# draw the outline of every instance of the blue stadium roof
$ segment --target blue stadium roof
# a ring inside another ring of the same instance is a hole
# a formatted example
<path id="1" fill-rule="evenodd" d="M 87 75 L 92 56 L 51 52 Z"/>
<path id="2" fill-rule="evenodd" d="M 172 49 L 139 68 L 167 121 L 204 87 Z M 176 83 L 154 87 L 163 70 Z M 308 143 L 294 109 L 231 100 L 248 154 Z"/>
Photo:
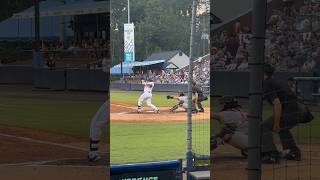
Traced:
<path id="1" fill-rule="evenodd" d="M 105 1 L 81 0 L 66 0 L 66 4 L 56 0 L 47 0 L 40 3 L 40 12 L 42 16 L 40 20 L 40 36 L 43 38 L 52 38 L 59 37 L 60 33 L 60 21 L 58 16 L 63 15 L 65 16 L 65 22 L 69 22 L 72 18 L 71 14 L 72 15 L 85 14 L 89 14 L 101 12 L 105 12 L 109 7 L 109 0 Z M 4 40 L 13 39 L 29 39 L 34 37 L 34 25 L 32 17 L 33 17 L 33 11 L 34 7 L 33 6 L 25 10 L 12 16 L 12 17 L 0 22 L 0 39 Z M 73 32 L 70 28 L 66 27 L 66 36 L 73 36 Z M 98 5 L 103 7 L 101 8 L 97 8 Z"/>
<path id="2" fill-rule="evenodd" d="M 71 2 L 64 4 L 60 3 L 54 6 L 44 6 L 44 5 L 40 7 L 40 15 L 41 17 L 50 16 L 66 16 L 75 15 L 92 14 L 105 13 L 110 12 L 110 1 L 108 0 L 104 1 L 82 0 L 80 1 Z M 14 14 L 13 17 L 18 18 L 33 18 L 34 16 L 34 9 L 35 8 L 31 7 L 19 13 Z"/>

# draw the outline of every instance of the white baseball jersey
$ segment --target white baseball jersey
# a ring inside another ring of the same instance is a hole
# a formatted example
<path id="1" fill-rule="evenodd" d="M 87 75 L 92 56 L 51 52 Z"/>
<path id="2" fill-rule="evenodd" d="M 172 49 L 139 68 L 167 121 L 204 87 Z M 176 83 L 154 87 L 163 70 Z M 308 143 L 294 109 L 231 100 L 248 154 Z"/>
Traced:
<path id="1" fill-rule="evenodd" d="M 178 97 L 180 103 L 182 103 L 182 107 L 186 109 L 188 108 L 188 97 L 184 96 L 179 96 L 181 97 Z"/>
<path id="2" fill-rule="evenodd" d="M 152 92 L 152 90 L 154 86 L 154 82 L 147 82 L 146 84 L 145 82 L 144 93 L 146 93 L 151 94 Z"/>
<path id="3" fill-rule="evenodd" d="M 145 87 L 144 85 L 144 90 L 143 94 L 139 97 L 138 102 L 138 111 L 141 111 L 141 108 L 143 101 L 146 101 L 148 106 L 152 108 L 154 111 L 158 111 L 158 108 L 152 104 L 151 100 L 152 98 L 152 90 L 154 86 L 154 82 L 146 82 L 144 83 Z"/>

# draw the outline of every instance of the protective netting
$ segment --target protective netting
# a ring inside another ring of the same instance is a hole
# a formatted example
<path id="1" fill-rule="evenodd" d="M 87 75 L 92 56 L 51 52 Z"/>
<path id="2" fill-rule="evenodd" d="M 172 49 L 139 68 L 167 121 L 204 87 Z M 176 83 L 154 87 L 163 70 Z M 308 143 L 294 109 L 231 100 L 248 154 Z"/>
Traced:
<path id="1" fill-rule="evenodd" d="M 306 104 L 314 117 L 313 121 L 306 123 L 300 123 L 296 125 L 290 130 L 296 143 L 296 145 L 300 151 L 300 153 L 296 154 L 296 157 L 289 157 L 285 154 L 288 153 L 281 145 L 281 141 L 275 136 L 275 143 L 282 152 L 280 157 L 281 159 L 279 164 L 267 165 L 263 165 L 262 177 L 266 179 L 279 180 L 287 180 L 292 179 L 307 180 L 320 179 L 320 173 L 318 170 L 320 166 L 320 137 L 319 132 L 320 124 L 318 121 L 318 116 L 320 108 L 318 104 L 317 92 L 311 92 L 313 88 L 317 81 L 320 81 L 320 79 L 316 78 L 300 77 L 302 78 L 295 78 L 295 91 L 300 97 L 300 102 Z M 297 118 L 301 121 L 305 118 L 295 112 L 290 112 L 295 116 L 300 116 Z M 309 93 L 306 93 L 306 90 L 309 90 Z M 288 138 L 284 137 L 283 138 L 288 140 Z M 283 126 L 286 127 L 285 123 Z"/>
<path id="2" fill-rule="evenodd" d="M 193 80 L 201 90 L 207 99 L 202 101 L 201 103 L 204 109 L 204 112 L 192 113 L 192 149 L 194 166 L 208 166 L 210 157 L 210 101 L 210 85 L 210 60 L 209 49 L 210 45 L 209 42 L 210 19 L 209 15 L 210 9 L 210 0 L 199 0 L 197 6 L 197 10 L 195 44 L 194 55 L 199 58 L 194 60 L 193 65 Z"/>
<path id="3" fill-rule="evenodd" d="M 210 112 L 210 104 L 209 99 L 203 102 L 205 111 L 202 113 L 193 114 L 193 125 L 192 130 L 193 128 L 192 136 L 193 138 L 192 151 L 194 155 L 194 166 L 207 166 L 209 162 L 210 152 L 210 122 L 209 118 Z M 209 97 L 208 86 L 203 86 L 202 89 L 206 96 Z"/>

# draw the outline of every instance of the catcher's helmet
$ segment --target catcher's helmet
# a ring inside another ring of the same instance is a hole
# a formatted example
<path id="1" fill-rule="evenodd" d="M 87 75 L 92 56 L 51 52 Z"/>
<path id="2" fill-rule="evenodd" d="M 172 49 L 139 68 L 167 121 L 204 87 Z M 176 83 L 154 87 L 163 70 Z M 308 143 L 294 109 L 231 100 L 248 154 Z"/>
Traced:
<path id="1" fill-rule="evenodd" d="M 223 97 L 219 99 L 219 102 L 222 106 L 223 104 L 223 107 L 221 111 L 223 111 L 234 108 L 238 108 L 241 107 L 238 103 L 238 101 L 236 97 L 228 95 L 229 96 L 223 96 Z"/>

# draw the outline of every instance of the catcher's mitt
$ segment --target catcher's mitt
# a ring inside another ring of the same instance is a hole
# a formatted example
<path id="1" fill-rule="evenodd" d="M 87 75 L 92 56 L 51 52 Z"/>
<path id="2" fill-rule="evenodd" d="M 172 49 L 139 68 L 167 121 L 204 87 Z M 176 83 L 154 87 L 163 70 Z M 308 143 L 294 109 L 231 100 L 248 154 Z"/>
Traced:
<path id="1" fill-rule="evenodd" d="M 167 95 L 167 99 L 173 99 L 173 96 Z"/>

